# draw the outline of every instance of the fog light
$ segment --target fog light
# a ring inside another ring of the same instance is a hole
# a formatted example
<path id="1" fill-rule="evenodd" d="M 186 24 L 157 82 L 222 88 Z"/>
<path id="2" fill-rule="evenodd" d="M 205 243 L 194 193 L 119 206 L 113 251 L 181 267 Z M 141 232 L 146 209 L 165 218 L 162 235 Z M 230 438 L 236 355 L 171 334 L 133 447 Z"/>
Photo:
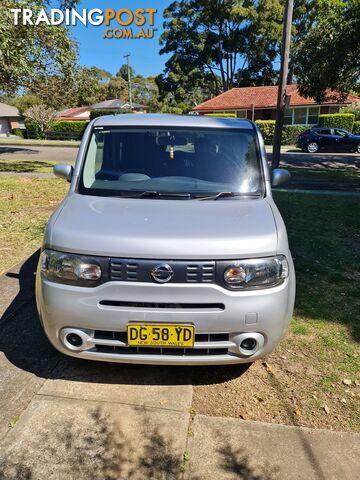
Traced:
<path id="1" fill-rule="evenodd" d="M 257 341 L 253 338 L 250 337 L 245 339 L 241 342 L 240 347 L 242 349 L 251 351 L 255 349 L 257 345 Z"/>
<path id="2" fill-rule="evenodd" d="M 79 347 L 83 344 L 83 340 L 82 339 L 78 334 L 74 333 L 71 333 L 66 336 L 66 338 L 67 342 L 71 345 L 75 347 Z"/>

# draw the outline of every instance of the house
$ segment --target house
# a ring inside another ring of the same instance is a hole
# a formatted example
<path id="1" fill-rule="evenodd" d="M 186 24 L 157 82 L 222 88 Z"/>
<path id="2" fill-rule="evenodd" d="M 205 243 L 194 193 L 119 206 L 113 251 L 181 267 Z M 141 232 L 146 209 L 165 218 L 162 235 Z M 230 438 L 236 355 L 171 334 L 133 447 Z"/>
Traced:
<path id="1" fill-rule="evenodd" d="M 194 107 L 193 111 L 197 112 L 201 115 L 212 113 L 235 113 L 238 118 L 246 118 L 254 120 L 275 120 L 276 116 L 277 94 L 278 90 L 278 86 L 260 86 L 256 87 L 251 87 L 233 88 L 221 94 Z M 349 95 L 346 101 L 338 102 L 334 100 L 318 104 L 314 99 L 301 97 L 297 85 L 287 85 L 288 104 L 288 108 L 286 108 L 284 121 L 285 125 L 305 125 L 318 123 L 319 114 L 337 113 L 341 107 L 360 101 L 360 98 Z"/>
<path id="2" fill-rule="evenodd" d="M 117 109 L 122 109 L 126 110 L 130 109 L 130 104 L 129 102 L 118 99 L 114 99 L 110 100 L 107 100 L 97 104 L 92 105 L 92 109 L 97 110 L 104 110 L 108 109 L 112 110 Z M 132 102 L 132 108 L 131 108 L 134 112 L 135 113 L 146 113 L 147 109 L 147 106 Z"/>
<path id="3" fill-rule="evenodd" d="M 56 119 L 59 120 L 63 120 L 88 121 L 90 118 L 90 113 L 93 107 L 89 106 L 85 106 L 83 107 L 76 107 L 67 109 L 58 113 Z"/>
<path id="4" fill-rule="evenodd" d="M 113 110 L 122 109 L 126 110 L 130 109 L 130 103 L 119 99 L 113 99 L 111 100 L 107 100 L 90 106 L 76 107 L 72 108 L 62 111 L 57 114 L 57 120 L 68 120 L 89 121 L 91 111 L 96 110 Z M 135 113 L 146 113 L 147 110 L 147 106 L 132 102 L 132 111 Z"/>
<path id="5" fill-rule="evenodd" d="M 19 112 L 17 108 L 0 102 L 0 134 L 6 134 L 10 133 L 12 129 L 19 127 L 20 117 Z"/>

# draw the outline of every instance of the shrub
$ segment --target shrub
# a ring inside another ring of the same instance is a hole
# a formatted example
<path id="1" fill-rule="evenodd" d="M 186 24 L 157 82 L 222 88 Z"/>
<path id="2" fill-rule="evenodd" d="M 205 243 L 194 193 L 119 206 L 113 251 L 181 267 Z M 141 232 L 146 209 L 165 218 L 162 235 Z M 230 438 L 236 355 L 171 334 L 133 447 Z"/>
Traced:
<path id="1" fill-rule="evenodd" d="M 360 102 L 357 102 L 345 107 L 343 107 L 340 109 L 340 113 L 343 114 L 354 114 L 355 116 L 355 121 L 360 121 Z"/>
<path id="2" fill-rule="evenodd" d="M 282 145 L 294 144 L 299 134 L 309 129 L 310 126 L 285 125 L 283 128 L 282 137 Z M 261 132 L 264 139 L 265 144 L 271 145 L 273 143 L 273 139 L 275 131 L 275 120 L 258 120 L 254 123 L 256 123 L 260 129 Z"/>
<path id="3" fill-rule="evenodd" d="M 102 110 L 94 110 L 90 112 L 90 120 L 92 120 L 95 118 L 102 116 L 108 115 L 112 115 L 123 114 L 132 113 L 132 110 L 128 109 L 104 109 Z"/>
<path id="4" fill-rule="evenodd" d="M 55 140 L 80 140 L 82 137 L 88 123 L 87 121 L 79 121 L 63 120 L 55 121 L 52 125 L 51 130 L 46 132 L 47 138 Z"/>
<path id="5" fill-rule="evenodd" d="M 302 133 L 311 128 L 311 126 L 309 125 L 300 126 L 298 125 L 287 125 L 283 127 L 282 141 L 282 145 L 288 145 L 295 144 L 296 141 L 298 136 Z"/>
<path id="6" fill-rule="evenodd" d="M 353 134 L 358 135 L 360 135 L 360 121 L 355 121 L 353 127 Z"/>
<path id="7" fill-rule="evenodd" d="M 236 114 L 234 113 L 207 113 L 209 114 L 204 114 L 204 116 L 213 117 L 229 118 L 236 118 Z"/>
<path id="8" fill-rule="evenodd" d="M 347 130 L 351 132 L 352 131 L 355 117 L 355 115 L 351 113 L 347 113 L 343 114 L 323 114 L 319 116 L 319 126 L 324 127 L 341 128 Z"/>
<path id="9" fill-rule="evenodd" d="M 14 128 L 13 130 L 12 128 L 12 134 L 13 134 L 21 138 L 25 138 L 25 133 L 27 132 L 23 129 L 18 128 Z"/>
<path id="10" fill-rule="evenodd" d="M 268 144 L 272 144 L 275 130 L 275 120 L 256 120 L 255 122 L 258 126 L 262 134 L 265 143 Z"/>

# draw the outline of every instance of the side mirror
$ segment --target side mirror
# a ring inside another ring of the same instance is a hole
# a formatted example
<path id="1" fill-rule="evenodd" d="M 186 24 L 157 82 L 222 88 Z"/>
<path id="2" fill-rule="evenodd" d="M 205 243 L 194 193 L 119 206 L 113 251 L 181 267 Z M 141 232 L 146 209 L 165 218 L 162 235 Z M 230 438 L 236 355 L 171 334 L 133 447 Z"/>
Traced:
<path id="1" fill-rule="evenodd" d="M 277 187 L 282 185 L 286 183 L 290 180 L 291 176 L 290 172 L 288 170 L 280 168 L 279 168 L 272 170 L 272 185 L 273 187 Z"/>
<path id="2" fill-rule="evenodd" d="M 70 183 L 73 173 L 73 168 L 71 165 L 67 164 L 58 164 L 53 167 L 53 173 L 58 177 L 66 180 Z"/>

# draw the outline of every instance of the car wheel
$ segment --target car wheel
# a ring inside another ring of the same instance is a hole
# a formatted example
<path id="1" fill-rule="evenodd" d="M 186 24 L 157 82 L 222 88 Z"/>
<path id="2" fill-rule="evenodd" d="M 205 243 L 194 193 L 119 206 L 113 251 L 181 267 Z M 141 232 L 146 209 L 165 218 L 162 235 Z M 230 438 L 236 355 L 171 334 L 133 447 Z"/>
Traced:
<path id="1" fill-rule="evenodd" d="M 360 142 L 357 146 L 357 147 L 355 151 L 360 154 Z"/>
<path id="2" fill-rule="evenodd" d="M 306 150 L 309 153 L 315 153 L 319 150 L 319 146 L 317 142 L 313 141 L 314 142 L 311 142 L 307 145 Z"/>

